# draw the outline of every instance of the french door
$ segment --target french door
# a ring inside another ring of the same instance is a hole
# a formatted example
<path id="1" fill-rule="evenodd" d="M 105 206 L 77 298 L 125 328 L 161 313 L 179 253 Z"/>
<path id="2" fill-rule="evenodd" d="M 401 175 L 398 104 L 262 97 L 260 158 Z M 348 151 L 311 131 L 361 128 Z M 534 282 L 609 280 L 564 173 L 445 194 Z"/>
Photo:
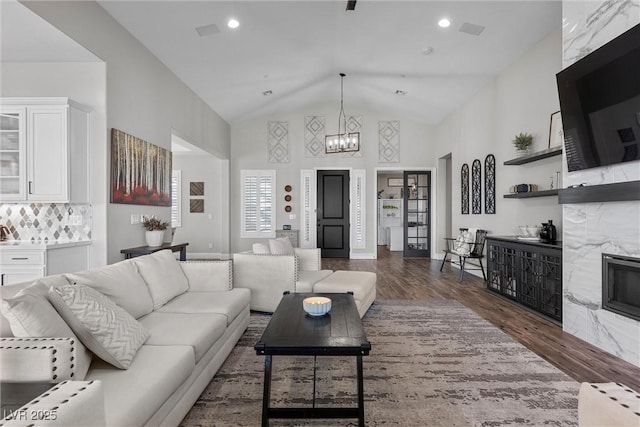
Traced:
<path id="1" fill-rule="evenodd" d="M 431 237 L 430 233 L 431 227 L 430 205 L 431 193 L 431 172 L 427 171 L 404 171 L 403 181 L 404 191 L 404 246 L 403 257 L 430 257 Z"/>

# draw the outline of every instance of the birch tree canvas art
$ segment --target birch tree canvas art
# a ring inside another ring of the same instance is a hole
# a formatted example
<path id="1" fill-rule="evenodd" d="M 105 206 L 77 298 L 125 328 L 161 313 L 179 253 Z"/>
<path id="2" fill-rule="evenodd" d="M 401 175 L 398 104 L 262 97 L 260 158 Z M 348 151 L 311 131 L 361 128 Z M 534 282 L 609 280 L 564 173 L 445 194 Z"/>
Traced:
<path id="1" fill-rule="evenodd" d="M 171 185 L 172 155 L 170 151 L 135 137 L 112 127 L 111 142 L 111 176 L 112 186 L 111 203 L 163 206 L 171 206 Z"/>

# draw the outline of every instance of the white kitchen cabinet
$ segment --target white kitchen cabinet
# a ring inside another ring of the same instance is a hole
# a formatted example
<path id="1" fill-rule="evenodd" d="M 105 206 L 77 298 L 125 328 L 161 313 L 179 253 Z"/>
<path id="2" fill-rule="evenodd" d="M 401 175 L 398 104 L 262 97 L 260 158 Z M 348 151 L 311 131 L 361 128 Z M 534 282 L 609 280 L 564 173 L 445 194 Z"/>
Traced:
<path id="1" fill-rule="evenodd" d="M 9 285 L 27 281 L 32 281 L 46 276 L 81 271 L 89 268 L 89 253 L 91 241 L 80 241 L 76 242 L 55 242 L 46 244 L 34 243 L 26 243 L 0 246 L 0 285 Z"/>
<path id="2" fill-rule="evenodd" d="M 26 281 L 34 280 L 44 277 L 45 273 L 45 251 L 33 249 L 26 250 L 18 249 L 2 250 L 0 253 L 0 282 L 1 286 L 14 284 Z"/>
<path id="3" fill-rule="evenodd" d="M 24 128 L 25 124 L 26 109 L 18 107 L 3 107 L 0 111 L 0 195 L 2 201 L 26 200 L 26 140 Z"/>
<path id="4" fill-rule="evenodd" d="M 11 132 L 12 127 L 19 126 L 17 158 L 24 163 L 12 161 L 8 151 L 3 150 L 0 174 L 2 181 L 0 188 L 0 198 L 4 201 L 67 202 L 88 202 L 88 163 L 90 110 L 66 98 L 0 98 L 0 112 L 2 119 L 2 134 L 17 139 Z M 17 172 L 17 177 L 12 180 L 8 178 L 11 172 Z M 17 144 L 7 141 L 8 146 L 13 147 Z M 3 176 L 6 162 L 7 177 Z M 18 115 L 17 123 L 11 117 Z M 6 141 L 3 137 L 3 148 Z M 5 121 L 8 127 L 5 131 Z"/>

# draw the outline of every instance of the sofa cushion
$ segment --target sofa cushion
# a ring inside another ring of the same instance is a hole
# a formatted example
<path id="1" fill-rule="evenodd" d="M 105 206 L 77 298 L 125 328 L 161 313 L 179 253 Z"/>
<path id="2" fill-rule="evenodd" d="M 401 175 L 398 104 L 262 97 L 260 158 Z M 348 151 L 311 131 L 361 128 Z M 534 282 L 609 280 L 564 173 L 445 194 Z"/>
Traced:
<path id="1" fill-rule="evenodd" d="M 73 284 L 79 284 L 91 287 L 111 299 L 135 318 L 138 318 L 151 312 L 153 308 L 153 303 L 148 289 L 133 260 L 127 260 L 99 268 L 71 274 L 66 274 L 67 280 Z"/>
<path id="2" fill-rule="evenodd" d="M 294 250 L 292 244 L 288 237 L 281 237 L 283 238 L 271 239 L 268 241 L 270 253 L 274 255 L 294 255 Z"/>
<path id="3" fill-rule="evenodd" d="M 271 253 L 270 250 L 269 245 L 265 243 L 254 243 L 252 246 L 252 253 L 258 255 L 267 255 Z"/>
<path id="4" fill-rule="evenodd" d="M 227 325 L 227 319 L 225 315 L 212 313 L 198 314 L 154 312 L 138 320 L 141 324 L 150 333 L 150 337 L 147 341 L 146 345 L 187 345 L 193 347 L 195 355 L 195 362 L 199 362 L 202 357 L 225 332 Z"/>
<path id="5" fill-rule="evenodd" d="M 32 285 L 18 292 L 14 297 L 3 299 L 0 304 L 0 309 L 9 322 L 12 332 L 15 337 L 75 337 L 75 335 L 51 304 L 47 297 L 49 288 L 38 280 Z M 58 286 L 69 285 L 64 277 L 58 276 Z"/>
<path id="6" fill-rule="evenodd" d="M 105 396 L 104 405 L 107 426 L 143 426 L 175 391 L 184 383 L 194 370 L 195 363 L 193 349 L 189 346 L 157 346 L 143 345 L 134 358 L 129 369 L 125 371 L 115 369 L 100 359 L 95 359 L 87 376 L 86 380 L 98 380 L 102 381 Z"/>
<path id="7" fill-rule="evenodd" d="M 177 297 L 159 310 L 157 312 L 174 313 L 214 313 L 226 315 L 228 326 L 250 303 L 250 290 L 243 288 L 236 288 L 225 292 L 188 292 Z"/>
<path id="8" fill-rule="evenodd" d="M 314 284 L 322 280 L 332 274 L 334 272 L 331 270 L 319 270 L 317 271 L 298 271 L 298 279 L 296 282 L 296 287 L 295 291 L 298 293 L 308 293 L 313 292 L 313 288 Z"/>
<path id="9" fill-rule="evenodd" d="M 127 312 L 108 298 L 92 288 L 82 285 L 68 285 L 49 289 L 49 296 L 53 305 L 66 322 L 77 335 L 81 342 L 100 358 L 114 366 L 123 369 L 127 369 L 136 353 L 149 336 L 148 332 Z"/>
<path id="10" fill-rule="evenodd" d="M 146 283 L 153 301 L 153 309 L 155 310 L 161 307 L 176 296 L 180 295 L 188 290 L 188 282 L 178 262 L 173 255 L 171 251 L 167 249 L 133 259 Z"/>

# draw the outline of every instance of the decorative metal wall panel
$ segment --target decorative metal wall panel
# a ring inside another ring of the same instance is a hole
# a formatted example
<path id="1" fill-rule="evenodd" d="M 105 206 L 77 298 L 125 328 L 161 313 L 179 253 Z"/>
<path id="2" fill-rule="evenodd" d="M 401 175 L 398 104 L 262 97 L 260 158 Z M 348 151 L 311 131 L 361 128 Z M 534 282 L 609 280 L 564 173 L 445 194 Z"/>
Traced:
<path id="1" fill-rule="evenodd" d="M 268 159 L 269 163 L 289 163 L 288 136 L 288 122 L 272 121 L 268 121 Z"/>
<path id="2" fill-rule="evenodd" d="M 469 214 L 469 167 L 466 163 L 462 165 L 461 172 L 461 214 Z"/>
<path id="3" fill-rule="evenodd" d="M 482 214 L 481 197 L 481 170 L 482 168 L 480 160 L 477 159 L 472 162 L 472 214 Z"/>
<path id="4" fill-rule="evenodd" d="M 92 206 L 87 204 L 36 203 L 26 204 L 0 204 L 0 223 L 8 227 L 10 234 L 9 241 L 16 240 L 34 242 L 76 241 L 91 240 L 92 216 Z M 69 225 L 68 215 L 82 216 L 81 225 Z"/>
<path id="5" fill-rule="evenodd" d="M 485 214 L 496 214 L 495 180 L 496 165 L 495 157 L 490 153 L 485 159 L 485 163 L 484 167 L 485 169 Z"/>
<path id="6" fill-rule="evenodd" d="M 324 143 L 325 137 L 325 116 L 305 116 L 305 129 L 304 133 L 305 143 L 305 157 L 316 158 L 320 158 L 325 157 L 325 147 Z"/>
<path id="7" fill-rule="evenodd" d="M 399 131 L 400 121 L 379 121 L 379 163 L 395 163 L 400 162 L 400 148 Z"/>

